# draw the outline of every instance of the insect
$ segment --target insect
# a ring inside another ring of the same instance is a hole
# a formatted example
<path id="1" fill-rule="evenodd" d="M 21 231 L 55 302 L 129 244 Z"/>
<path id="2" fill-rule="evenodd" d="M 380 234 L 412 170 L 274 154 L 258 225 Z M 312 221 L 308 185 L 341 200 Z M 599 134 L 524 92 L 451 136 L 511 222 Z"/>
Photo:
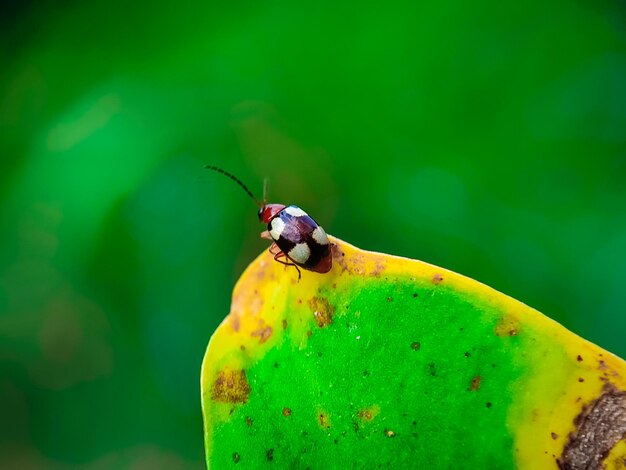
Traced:
<path id="1" fill-rule="evenodd" d="M 255 197 L 245 184 L 233 175 L 218 167 L 208 165 L 204 168 L 221 173 L 237 183 L 255 202 L 259 208 L 258 217 L 260 222 L 267 224 L 267 230 L 261 233 L 261 237 L 273 241 L 269 250 L 276 261 L 287 266 L 294 266 L 298 273 L 298 281 L 301 277 L 300 268 L 320 273 L 326 273 L 332 269 L 332 256 L 330 243 L 324 229 L 315 222 L 306 212 L 294 205 L 286 206 L 282 204 L 268 204 L 266 200 L 267 185 L 264 186 L 264 197 L 262 203 Z"/>

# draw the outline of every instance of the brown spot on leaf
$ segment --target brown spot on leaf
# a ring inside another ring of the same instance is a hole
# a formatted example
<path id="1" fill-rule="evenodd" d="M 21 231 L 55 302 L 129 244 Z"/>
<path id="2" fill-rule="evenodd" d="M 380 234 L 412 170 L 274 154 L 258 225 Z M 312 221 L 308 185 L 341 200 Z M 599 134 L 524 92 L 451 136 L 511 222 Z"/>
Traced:
<path id="1" fill-rule="evenodd" d="M 583 360 L 582 356 L 580 355 L 577 356 L 577 361 L 580 362 L 584 361 Z"/>
<path id="2" fill-rule="evenodd" d="M 539 409 L 535 408 L 533 408 L 532 413 L 532 421 L 535 422 L 540 419 L 541 415 L 541 413 Z"/>
<path id="3" fill-rule="evenodd" d="M 393 302 L 393 298 L 391 297 L 387 297 L 387 302 Z"/>
<path id="4" fill-rule="evenodd" d="M 246 416 L 245 421 L 247 426 L 250 427 L 251 427 L 253 423 L 252 419 L 248 416 Z"/>
<path id="5" fill-rule="evenodd" d="M 369 263 L 372 255 L 366 256 L 358 252 L 353 252 L 350 257 L 346 257 L 345 253 L 337 243 L 331 243 L 331 250 L 334 263 L 341 267 L 342 272 L 347 271 L 348 273 L 363 276 L 365 275 L 370 276 L 379 277 L 381 273 L 385 270 L 385 259 L 382 255 L 377 259 L 373 260 L 374 264 L 373 269 Z"/>
<path id="6" fill-rule="evenodd" d="M 436 274 L 432 276 L 432 283 L 436 285 L 440 284 L 444 279 L 443 275 L 439 273 Z"/>
<path id="7" fill-rule="evenodd" d="M 385 267 L 384 261 L 379 259 L 375 261 L 375 267 L 373 271 L 369 274 L 376 277 L 379 277 L 382 272 L 384 271 Z"/>
<path id="8" fill-rule="evenodd" d="M 486 405 L 487 408 L 491 408 L 492 407 L 492 403 L 491 402 L 487 402 Z"/>
<path id="9" fill-rule="evenodd" d="M 551 436 L 553 440 L 559 439 L 557 438 L 560 436 L 557 436 L 559 435 L 553 432 L 551 432 Z"/>
<path id="10" fill-rule="evenodd" d="M 286 407 L 282 409 L 282 412 L 283 416 L 287 417 L 291 416 L 292 412 L 290 408 Z"/>
<path id="11" fill-rule="evenodd" d="M 471 355 L 471 353 L 470 352 L 466 352 L 464 353 L 465 357 L 469 358 Z"/>
<path id="12" fill-rule="evenodd" d="M 264 325 L 251 332 L 251 336 L 254 337 L 258 337 L 259 339 L 259 344 L 263 344 L 264 343 L 272 336 L 273 330 L 271 326 L 267 325 Z"/>
<path id="13" fill-rule="evenodd" d="M 575 431 L 571 433 L 561 455 L 556 462 L 561 470 L 603 468 L 603 462 L 617 443 L 626 435 L 626 391 L 620 391 L 610 384 L 606 384 L 599 398 L 583 407 L 581 411 L 574 420 Z"/>
<path id="14" fill-rule="evenodd" d="M 581 377 L 579 377 L 578 380 L 578 382 L 582 382 L 581 383 L 585 381 L 585 379 Z"/>
<path id="15" fill-rule="evenodd" d="M 478 375 L 473 378 L 472 379 L 469 388 L 470 391 L 477 391 L 480 387 L 481 379 L 480 375 Z"/>
<path id="16" fill-rule="evenodd" d="M 335 311 L 335 307 L 329 304 L 328 300 L 322 298 L 316 297 L 310 298 L 309 305 L 313 312 L 314 316 L 319 327 L 322 328 L 332 323 L 333 317 Z"/>
<path id="17" fill-rule="evenodd" d="M 239 315 L 235 314 L 231 314 L 230 317 L 230 324 L 232 328 L 235 332 L 238 332 L 240 328 L 240 319 Z"/>
<path id="18" fill-rule="evenodd" d="M 318 415 L 318 422 L 321 428 L 330 428 L 330 420 L 329 416 L 325 413 L 321 411 Z"/>
<path id="19" fill-rule="evenodd" d="M 498 320 L 495 326 L 494 331 L 497 336 L 518 336 L 520 329 L 520 324 L 518 320 L 514 315 L 506 314 Z"/>
<path id="20" fill-rule="evenodd" d="M 264 303 L 263 299 L 256 288 L 252 293 L 248 291 L 236 291 L 231 304 L 230 312 L 228 317 L 230 326 L 232 327 L 234 331 L 239 331 L 241 326 L 241 315 L 244 310 L 248 309 L 251 311 L 257 312 L 261 311 Z"/>
<path id="21" fill-rule="evenodd" d="M 385 428 L 384 433 L 387 437 L 391 438 L 395 437 L 395 432 L 391 430 Z"/>
<path id="22" fill-rule="evenodd" d="M 288 325 L 287 320 L 283 319 L 282 322 L 282 326 L 283 330 L 286 330 Z"/>
<path id="23" fill-rule="evenodd" d="M 219 372 L 217 377 L 213 384 L 211 392 L 211 397 L 214 401 L 224 403 L 244 403 L 248 400 L 250 393 L 250 386 L 246 378 L 245 370 L 232 370 L 226 369 Z"/>
<path id="24" fill-rule="evenodd" d="M 342 272 L 348 270 L 348 263 L 345 257 L 345 253 L 342 250 L 338 244 L 334 243 L 330 245 L 334 263 L 335 262 L 342 268 Z"/>
<path id="25" fill-rule="evenodd" d="M 421 346 L 420 342 L 415 342 L 411 343 L 411 348 L 414 350 L 418 350 L 422 347 Z"/>
<path id="26" fill-rule="evenodd" d="M 380 412 L 380 407 L 377 405 L 373 405 L 373 406 L 359 410 L 357 413 L 357 417 L 363 422 L 368 422 L 373 420 Z"/>
<path id="27" fill-rule="evenodd" d="M 274 450 L 275 449 L 271 448 L 266 451 L 266 458 L 268 461 L 272 461 L 273 459 Z"/>

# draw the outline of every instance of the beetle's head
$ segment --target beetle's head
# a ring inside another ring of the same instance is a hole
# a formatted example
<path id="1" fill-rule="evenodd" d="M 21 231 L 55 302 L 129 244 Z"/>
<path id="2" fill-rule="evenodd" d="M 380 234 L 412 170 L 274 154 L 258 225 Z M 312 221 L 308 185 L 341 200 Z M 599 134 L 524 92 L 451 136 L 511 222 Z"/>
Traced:
<path id="1" fill-rule="evenodd" d="M 267 224 L 280 212 L 287 206 L 280 204 L 265 204 L 258 210 L 258 217 L 260 222 Z"/>

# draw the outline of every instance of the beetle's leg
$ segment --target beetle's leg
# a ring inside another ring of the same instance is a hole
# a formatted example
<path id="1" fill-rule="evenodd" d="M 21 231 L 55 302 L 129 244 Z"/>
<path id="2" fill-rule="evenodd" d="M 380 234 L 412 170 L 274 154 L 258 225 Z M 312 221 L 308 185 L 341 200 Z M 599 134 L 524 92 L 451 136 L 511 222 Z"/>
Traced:
<path id="1" fill-rule="evenodd" d="M 295 263 L 281 260 L 278 258 L 285 257 L 285 253 L 281 251 L 279 253 L 275 254 L 274 259 L 276 261 L 287 266 L 292 266 L 297 270 L 298 274 L 298 281 L 300 281 L 301 277 L 301 272 L 299 268 Z"/>
<path id="2" fill-rule="evenodd" d="M 266 231 L 261 232 L 260 237 L 264 239 L 267 239 L 273 241 L 273 240 L 270 234 L 269 235 L 269 231 L 266 230 Z"/>
<path id="3" fill-rule="evenodd" d="M 272 244 L 269 249 L 269 252 L 273 255 L 277 255 L 281 253 L 280 248 L 278 251 L 274 251 L 279 247 L 275 244 L 277 243 L 272 243 Z"/>

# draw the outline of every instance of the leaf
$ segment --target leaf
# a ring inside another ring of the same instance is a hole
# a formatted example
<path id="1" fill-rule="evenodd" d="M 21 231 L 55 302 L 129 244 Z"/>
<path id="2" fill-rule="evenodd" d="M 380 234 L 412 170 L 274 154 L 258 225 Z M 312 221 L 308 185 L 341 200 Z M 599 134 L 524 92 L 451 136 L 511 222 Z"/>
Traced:
<path id="1" fill-rule="evenodd" d="M 303 271 L 300 283 L 295 270 L 276 263 L 266 251 L 244 273 L 234 289 L 231 311 L 212 337 L 203 362 L 201 383 L 207 465 L 214 470 L 233 467 L 262 468 L 272 465 L 278 468 L 557 468 L 597 468 L 604 462 L 611 468 L 623 468 L 626 457 L 626 362 L 577 336 L 535 310 L 480 283 L 452 272 L 418 261 L 360 250 L 333 237 L 333 270 L 324 275 Z"/>

